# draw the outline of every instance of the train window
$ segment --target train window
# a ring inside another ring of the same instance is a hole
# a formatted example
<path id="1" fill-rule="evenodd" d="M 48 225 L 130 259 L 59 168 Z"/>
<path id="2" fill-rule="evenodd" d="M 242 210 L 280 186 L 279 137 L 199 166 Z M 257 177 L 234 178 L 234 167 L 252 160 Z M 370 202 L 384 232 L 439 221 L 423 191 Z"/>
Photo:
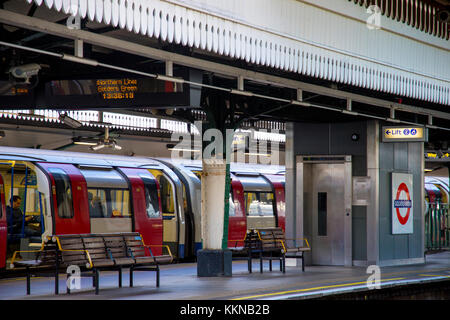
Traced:
<path id="1" fill-rule="evenodd" d="M 172 185 L 168 179 L 164 175 L 161 171 L 157 170 L 149 169 L 149 170 L 155 177 L 157 179 L 160 186 L 160 192 L 162 212 L 164 214 L 171 214 L 175 213 L 175 204 L 174 191 Z"/>
<path id="2" fill-rule="evenodd" d="M 89 209 L 90 217 L 93 218 L 130 217 L 131 216 L 129 191 L 121 189 L 108 189 L 88 189 Z"/>
<path id="3" fill-rule="evenodd" d="M 37 190 L 37 180 L 35 172 L 29 167 L 26 172 L 25 165 L 21 163 L 16 163 L 14 168 L 13 185 L 13 190 L 11 190 L 11 168 L 9 167 L 5 169 L 0 167 L 0 173 L 3 177 L 4 181 L 4 188 L 6 204 L 8 206 L 12 205 L 10 204 L 11 195 L 17 195 L 21 197 L 22 201 L 22 206 L 21 210 L 27 215 L 36 216 L 40 215 L 39 197 L 39 193 Z M 0 216 L 2 215 L 0 206 Z"/>
<path id="4" fill-rule="evenodd" d="M 246 214 L 249 216 L 274 216 L 273 202 L 274 198 L 273 193 L 267 192 L 246 192 L 244 193 L 246 209 Z"/>
<path id="5" fill-rule="evenodd" d="M 150 218 L 156 218 L 160 216 L 159 205 L 156 182 L 154 180 L 144 176 L 140 175 L 143 181 L 145 186 L 145 190 L 146 208 L 147 216 Z"/>
<path id="6" fill-rule="evenodd" d="M 235 206 L 236 206 L 233 200 L 232 193 L 230 193 L 229 200 L 229 215 L 230 217 L 235 216 Z"/>
<path id="7" fill-rule="evenodd" d="M 72 192 L 70 179 L 66 172 L 61 169 L 57 168 L 49 168 L 49 171 L 52 175 L 55 181 L 56 193 L 57 204 L 58 216 L 61 218 L 70 218 L 74 217 Z"/>

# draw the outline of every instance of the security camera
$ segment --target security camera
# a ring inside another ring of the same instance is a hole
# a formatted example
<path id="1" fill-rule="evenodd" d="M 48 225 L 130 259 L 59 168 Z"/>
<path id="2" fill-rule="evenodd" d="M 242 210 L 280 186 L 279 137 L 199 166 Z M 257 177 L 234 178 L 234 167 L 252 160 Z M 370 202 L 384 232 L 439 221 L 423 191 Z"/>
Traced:
<path id="1" fill-rule="evenodd" d="M 450 23 L 450 10 L 441 10 L 436 13 L 437 20 L 443 23 Z"/>
<path id="2" fill-rule="evenodd" d="M 9 73 L 16 78 L 25 79 L 25 82 L 28 83 L 30 78 L 38 74 L 41 67 L 39 64 L 33 63 L 31 64 L 23 65 L 10 68 Z"/>

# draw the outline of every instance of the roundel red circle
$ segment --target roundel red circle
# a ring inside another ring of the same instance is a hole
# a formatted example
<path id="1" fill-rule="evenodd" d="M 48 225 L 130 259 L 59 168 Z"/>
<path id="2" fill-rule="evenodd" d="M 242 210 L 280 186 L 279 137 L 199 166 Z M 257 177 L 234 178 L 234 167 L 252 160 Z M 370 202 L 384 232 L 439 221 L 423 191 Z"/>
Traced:
<path id="1" fill-rule="evenodd" d="M 405 216 L 403 217 L 400 213 L 400 212 L 399 208 L 396 208 L 397 217 L 400 223 L 400 224 L 405 225 L 407 222 L 409 218 L 411 208 L 407 208 L 407 212 Z M 402 191 L 404 191 L 405 192 L 407 196 L 407 200 L 411 200 L 410 197 L 409 191 L 405 183 L 401 183 L 398 188 L 396 196 L 396 200 L 399 200 L 399 197 Z"/>

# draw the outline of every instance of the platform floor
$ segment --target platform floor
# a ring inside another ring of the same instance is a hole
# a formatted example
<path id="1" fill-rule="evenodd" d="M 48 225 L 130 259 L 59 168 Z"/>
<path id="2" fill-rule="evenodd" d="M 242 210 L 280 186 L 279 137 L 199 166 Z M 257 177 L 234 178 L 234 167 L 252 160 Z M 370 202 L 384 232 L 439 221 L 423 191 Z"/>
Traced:
<path id="1" fill-rule="evenodd" d="M 60 295 L 54 295 L 54 285 L 53 278 L 32 278 L 30 296 L 26 296 L 26 283 L 25 278 L 18 278 L 0 279 L 0 300 L 43 299 L 48 300 L 57 299 L 93 300 L 97 299 L 106 300 L 246 300 L 273 299 L 304 299 L 367 289 L 366 282 L 369 276 L 364 267 L 307 266 L 305 273 L 298 267 L 287 267 L 285 275 L 279 271 L 278 263 L 273 263 L 273 271 L 269 273 L 268 262 L 264 264 L 264 273 L 259 273 L 259 261 L 254 260 L 252 274 L 248 274 L 246 262 L 239 261 L 233 262 L 233 277 L 203 278 L 197 277 L 196 263 L 187 263 L 162 266 L 161 271 L 161 283 L 158 289 L 155 285 L 155 272 L 135 272 L 134 277 L 134 288 L 128 287 L 129 279 L 129 274 L 127 270 L 123 272 L 123 288 L 118 288 L 117 272 L 102 272 L 100 278 L 100 295 L 95 295 L 91 278 L 81 278 L 81 289 L 72 291 L 70 295 L 66 293 L 66 280 L 64 275 L 60 277 Z M 450 278 L 450 251 L 426 255 L 426 263 L 417 265 L 386 267 L 381 267 L 381 288 L 407 283 L 432 282 Z"/>

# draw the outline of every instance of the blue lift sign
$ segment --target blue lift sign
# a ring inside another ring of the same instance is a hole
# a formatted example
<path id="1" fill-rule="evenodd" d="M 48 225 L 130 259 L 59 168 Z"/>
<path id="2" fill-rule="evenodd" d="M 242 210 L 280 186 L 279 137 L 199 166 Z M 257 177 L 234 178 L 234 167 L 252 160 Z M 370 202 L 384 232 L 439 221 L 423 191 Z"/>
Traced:
<path id="1" fill-rule="evenodd" d="M 385 142 L 427 142 L 426 131 L 424 127 L 394 127 L 390 126 L 388 127 L 383 127 L 383 132 L 382 141 Z"/>

